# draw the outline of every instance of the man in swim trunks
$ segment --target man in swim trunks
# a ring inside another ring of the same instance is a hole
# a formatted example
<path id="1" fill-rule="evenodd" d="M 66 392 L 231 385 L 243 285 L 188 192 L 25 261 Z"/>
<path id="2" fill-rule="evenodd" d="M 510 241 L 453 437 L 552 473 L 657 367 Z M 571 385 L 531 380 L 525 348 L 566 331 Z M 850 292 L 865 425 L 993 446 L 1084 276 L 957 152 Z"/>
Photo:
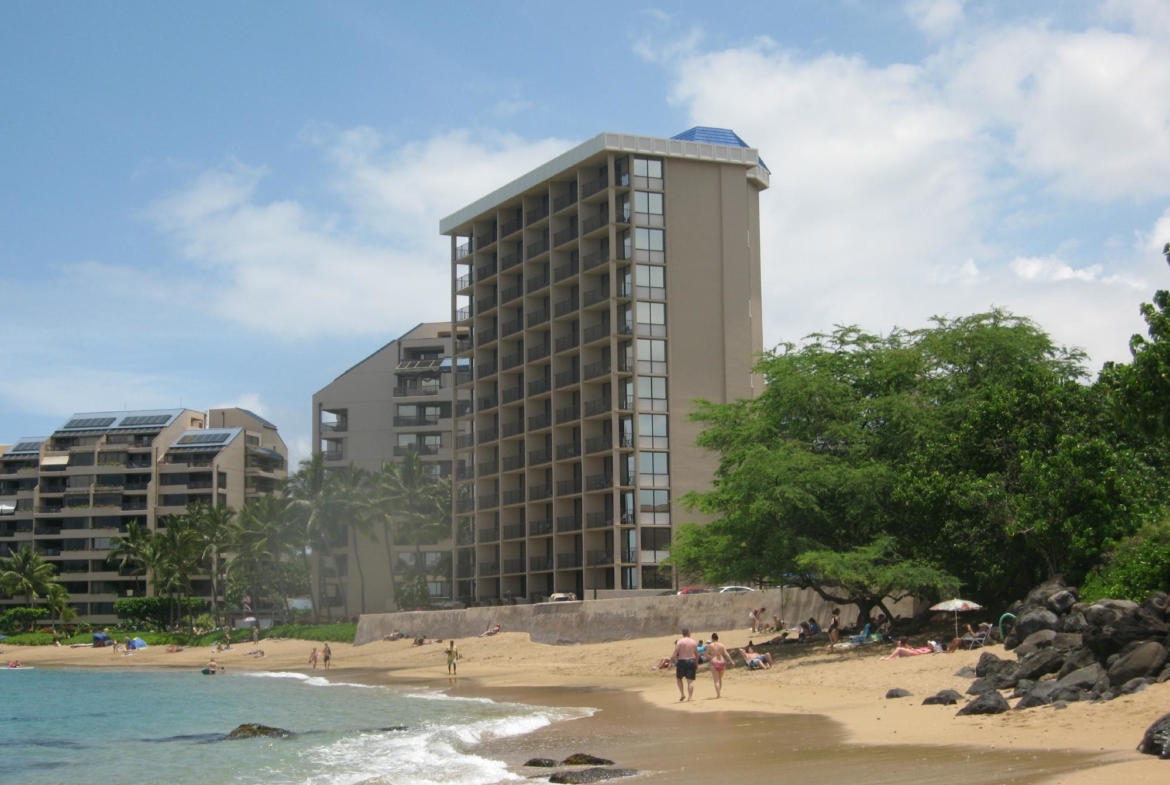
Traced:
<path id="1" fill-rule="evenodd" d="M 719 642 L 719 637 L 717 633 L 712 633 L 710 642 L 707 646 L 717 699 L 721 697 L 722 679 L 724 669 L 733 665 L 730 655 L 724 645 Z"/>
<path id="2" fill-rule="evenodd" d="M 683 628 L 682 637 L 677 642 L 671 658 L 676 668 L 676 679 L 680 693 L 680 701 L 689 700 L 693 697 L 694 682 L 698 663 L 698 643 L 690 637 L 690 630 Z M 684 693 L 683 680 L 687 679 L 687 689 Z"/>
<path id="3" fill-rule="evenodd" d="M 446 654 L 448 671 L 449 675 L 457 675 L 457 664 L 459 655 L 455 640 L 451 639 L 448 648 L 445 650 Z"/>

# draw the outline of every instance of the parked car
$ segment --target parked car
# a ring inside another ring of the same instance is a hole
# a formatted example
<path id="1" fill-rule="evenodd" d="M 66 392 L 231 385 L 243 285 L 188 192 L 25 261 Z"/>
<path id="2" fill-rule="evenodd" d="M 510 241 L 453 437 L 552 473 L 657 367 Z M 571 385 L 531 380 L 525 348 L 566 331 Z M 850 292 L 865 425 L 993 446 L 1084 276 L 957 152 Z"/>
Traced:
<path id="1" fill-rule="evenodd" d="M 686 587 L 681 589 L 676 593 L 679 595 L 686 595 L 708 593 L 707 589 L 699 587 Z"/>
<path id="2" fill-rule="evenodd" d="M 721 587 L 716 591 L 720 593 L 749 592 L 756 591 L 753 588 L 744 586 L 737 586 L 734 585 Z"/>
<path id="3" fill-rule="evenodd" d="M 575 593 L 554 593 L 554 594 L 549 595 L 547 602 L 566 602 L 577 601 L 578 599 Z"/>

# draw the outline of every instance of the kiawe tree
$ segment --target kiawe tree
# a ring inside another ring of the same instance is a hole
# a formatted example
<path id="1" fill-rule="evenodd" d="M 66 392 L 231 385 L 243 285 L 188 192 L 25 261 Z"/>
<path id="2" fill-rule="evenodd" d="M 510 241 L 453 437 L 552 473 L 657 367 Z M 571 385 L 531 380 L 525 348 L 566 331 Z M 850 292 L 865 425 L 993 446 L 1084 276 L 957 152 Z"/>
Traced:
<path id="1" fill-rule="evenodd" d="M 692 509 L 718 517 L 710 525 L 680 527 L 670 558 L 683 572 L 697 572 L 713 582 L 748 578 L 806 585 L 843 602 L 868 603 L 896 584 L 930 599 L 956 590 L 993 600 L 1057 572 L 1079 581 L 1111 543 L 1135 531 L 1167 498 L 1158 471 L 1165 449 L 1138 440 L 1111 414 L 1102 388 L 1087 381 L 1083 353 L 1058 346 L 1035 323 L 1001 310 L 955 319 L 937 319 L 930 328 L 878 336 L 850 326 L 777 348 L 758 363 L 767 385 L 758 398 L 721 405 L 699 402 L 693 417 L 706 426 L 697 443 L 720 456 L 712 489 L 683 499 Z"/>

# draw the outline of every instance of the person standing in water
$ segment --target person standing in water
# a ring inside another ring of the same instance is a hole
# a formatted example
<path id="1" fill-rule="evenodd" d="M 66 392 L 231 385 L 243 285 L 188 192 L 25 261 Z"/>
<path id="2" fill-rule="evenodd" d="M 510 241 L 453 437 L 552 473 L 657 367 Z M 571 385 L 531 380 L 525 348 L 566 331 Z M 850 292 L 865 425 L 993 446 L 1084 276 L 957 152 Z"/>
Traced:
<path id="1" fill-rule="evenodd" d="M 455 640 L 450 640 L 448 648 L 445 650 L 447 659 L 447 667 L 449 675 L 457 675 L 457 663 L 459 655 Z"/>
<path id="2" fill-rule="evenodd" d="M 710 663 L 717 699 L 721 697 L 722 679 L 725 668 L 733 666 L 733 662 L 725 646 L 719 642 L 719 637 L 717 633 L 712 633 L 710 642 L 707 646 L 707 651 L 710 658 Z"/>

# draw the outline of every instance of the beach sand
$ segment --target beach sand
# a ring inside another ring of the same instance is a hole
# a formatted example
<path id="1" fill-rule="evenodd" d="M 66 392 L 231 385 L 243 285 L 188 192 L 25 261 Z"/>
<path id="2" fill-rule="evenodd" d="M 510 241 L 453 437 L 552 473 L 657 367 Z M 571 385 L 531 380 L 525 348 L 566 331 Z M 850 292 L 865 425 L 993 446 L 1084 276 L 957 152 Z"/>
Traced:
<path id="1" fill-rule="evenodd" d="M 789 645 L 770 671 L 728 670 L 722 699 L 716 700 L 710 674 L 701 668 L 693 702 L 680 703 L 673 673 L 650 670 L 654 662 L 672 651 L 674 637 L 574 646 L 549 646 L 530 643 L 526 634 L 504 633 L 491 638 L 460 640 L 459 677 L 448 678 L 442 645 L 411 647 L 410 641 L 380 642 L 356 648 L 333 643 L 334 666 L 326 675 L 333 680 L 388 684 L 422 684 L 457 694 L 546 705 L 589 706 L 601 709 L 593 718 L 556 725 L 526 737 L 489 742 L 484 749 L 516 766 L 532 755 L 556 757 L 578 750 L 615 758 L 617 764 L 662 773 L 649 779 L 690 781 L 731 774 L 758 779 L 778 770 L 816 782 L 860 773 L 866 782 L 930 782 L 949 777 L 962 782 L 1039 782 L 1084 785 L 1109 780 L 1134 784 L 1170 782 L 1170 763 L 1133 751 L 1147 726 L 1170 709 L 1170 685 L 1157 685 L 1144 692 L 1101 704 L 1075 703 L 1062 710 L 1043 708 L 984 717 L 955 717 L 956 707 L 922 706 L 920 700 L 944 688 L 965 691 L 971 681 L 953 676 L 960 667 L 976 663 L 979 651 L 881 661 L 882 648 L 835 654 Z M 110 649 L 10 647 L 4 656 L 35 667 L 200 668 L 207 664 L 210 650 L 201 648 L 170 654 L 156 646 L 129 656 L 114 655 Z M 261 641 L 265 659 L 244 656 L 254 645 L 241 644 L 214 657 L 232 673 L 238 669 L 311 672 L 307 664 L 312 641 Z M 729 648 L 747 643 L 747 631 L 719 631 Z M 908 689 L 914 697 L 887 701 L 884 693 L 894 687 Z M 989 649 L 1000 656 L 1013 657 L 997 646 Z"/>

